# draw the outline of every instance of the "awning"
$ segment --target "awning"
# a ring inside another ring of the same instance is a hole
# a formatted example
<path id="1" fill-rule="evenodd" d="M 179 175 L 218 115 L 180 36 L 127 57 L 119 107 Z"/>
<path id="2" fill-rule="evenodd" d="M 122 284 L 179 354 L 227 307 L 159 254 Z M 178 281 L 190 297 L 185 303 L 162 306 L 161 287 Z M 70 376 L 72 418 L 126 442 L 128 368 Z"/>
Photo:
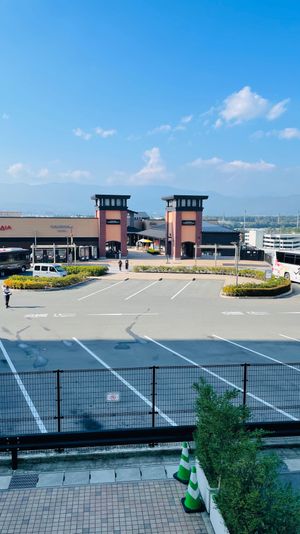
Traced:
<path id="1" fill-rule="evenodd" d="M 152 241 L 148 239 L 143 239 L 145 238 L 138 240 L 138 243 L 152 243 Z"/>

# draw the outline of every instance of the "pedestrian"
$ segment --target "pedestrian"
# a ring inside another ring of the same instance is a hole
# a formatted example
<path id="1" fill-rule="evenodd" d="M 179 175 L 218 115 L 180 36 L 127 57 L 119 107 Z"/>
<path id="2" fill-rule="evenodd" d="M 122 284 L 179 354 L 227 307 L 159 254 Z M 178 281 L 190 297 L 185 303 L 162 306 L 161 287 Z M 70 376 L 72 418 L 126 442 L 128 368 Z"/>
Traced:
<path id="1" fill-rule="evenodd" d="M 3 294 L 4 296 L 6 309 L 7 308 L 9 307 L 9 302 L 11 294 L 11 290 L 10 289 L 7 285 L 3 284 Z"/>
<path id="2" fill-rule="evenodd" d="M 122 269 L 122 261 L 121 258 L 118 262 L 119 267 L 119 271 L 123 270 Z"/>
<path id="3" fill-rule="evenodd" d="M 128 270 L 129 268 L 129 261 L 127 258 L 125 261 L 125 270 Z"/>

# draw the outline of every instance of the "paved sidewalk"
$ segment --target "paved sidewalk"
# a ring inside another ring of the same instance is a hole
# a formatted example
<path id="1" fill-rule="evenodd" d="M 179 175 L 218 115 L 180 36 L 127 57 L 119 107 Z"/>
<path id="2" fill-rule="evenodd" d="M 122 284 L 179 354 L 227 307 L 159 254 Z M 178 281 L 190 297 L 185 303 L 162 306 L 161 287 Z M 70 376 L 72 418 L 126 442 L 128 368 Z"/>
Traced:
<path id="1" fill-rule="evenodd" d="M 54 488 L 0 491 L 0 534 L 99 534 L 162 533 L 166 534 L 170 533 L 187 534 L 191 533 L 208 534 L 202 514 L 186 514 L 183 510 L 180 500 L 184 495 L 186 487 L 174 480 L 155 481 L 115 484 L 89 485 L 78 487 L 68 487 Z"/>

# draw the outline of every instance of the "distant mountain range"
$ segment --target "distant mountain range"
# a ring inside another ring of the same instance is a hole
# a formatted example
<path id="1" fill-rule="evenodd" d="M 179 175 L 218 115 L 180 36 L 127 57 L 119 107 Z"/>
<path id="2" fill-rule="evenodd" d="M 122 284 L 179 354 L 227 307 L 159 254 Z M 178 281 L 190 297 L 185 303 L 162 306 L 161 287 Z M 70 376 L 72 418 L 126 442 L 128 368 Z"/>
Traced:
<path id="1" fill-rule="evenodd" d="M 94 215 L 94 204 L 90 197 L 95 194 L 131 194 L 131 198 L 128 203 L 129 208 L 138 211 L 144 211 L 153 216 L 163 215 L 165 203 L 160 198 L 170 194 L 206 194 L 210 197 L 204 204 L 204 215 L 233 216 L 242 216 L 246 209 L 247 215 L 290 215 L 297 214 L 300 209 L 300 195 L 286 196 L 266 196 L 244 197 L 225 196 L 212 191 L 196 191 L 157 186 L 140 187 L 136 186 L 103 186 L 87 184 L 65 184 L 53 183 L 41 185 L 13 184 L 6 184 L 0 183 L 0 211 L 20 211 L 24 215 Z"/>

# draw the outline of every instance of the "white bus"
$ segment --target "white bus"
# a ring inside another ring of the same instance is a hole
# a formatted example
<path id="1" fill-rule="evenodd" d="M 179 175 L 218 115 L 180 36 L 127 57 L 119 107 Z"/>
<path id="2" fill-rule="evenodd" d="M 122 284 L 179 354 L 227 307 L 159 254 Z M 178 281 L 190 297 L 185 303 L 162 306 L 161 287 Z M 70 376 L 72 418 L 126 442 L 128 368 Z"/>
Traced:
<path id="1" fill-rule="evenodd" d="M 272 271 L 275 277 L 284 277 L 294 282 L 300 283 L 300 250 L 296 252 L 291 250 L 278 250 L 274 252 Z"/>

